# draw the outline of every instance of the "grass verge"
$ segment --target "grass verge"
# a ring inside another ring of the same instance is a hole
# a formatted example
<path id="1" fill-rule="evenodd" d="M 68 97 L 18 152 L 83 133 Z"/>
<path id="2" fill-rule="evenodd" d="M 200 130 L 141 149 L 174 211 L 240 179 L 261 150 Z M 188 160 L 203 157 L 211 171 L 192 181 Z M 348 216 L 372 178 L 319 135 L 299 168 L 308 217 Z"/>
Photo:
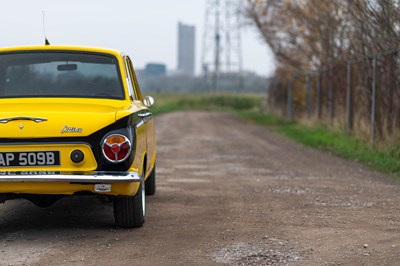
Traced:
<path id="1" fill-rule="evenodd" d="M 231 111 L 235 110 L 239 111 L 256 109 L 260 106 L 261 98 L 256 95 L 221 95 L 217 94 L 211 95 L 182 94 L 163 94 L 156 96 L 156 103 L 154 107 L 152 107 L 152 111 L 155 115 L 175 111 L 202 111 L 206 110 L 211 111 Z"/>
<path id="2" fill-rule="evenodd" d="M 259 124 L 270 126 L 270 129 L 307 146 L 330 152 L 333 154 L 349 159 L 361 162 L 369 167 L 370 169 L 380 171 L 391 175 L 400 179 L 400 146 L 393 146 L 389 148 L 383 145 L 372 146 L 365 141 L 356 139 L 343 132 L 332 130 L 321 125 L 313 126 L 305 126 L 298 123 L 289 123 L 282 120 L 275 116 L 267 114 L 262 114 L 254 112 L 236 112 L 240 118 Z"/>
<path id="3" fill-rule="evenodd" d="M 371 146 L 368 142 L 356 139 L 342 132 L 332 130 L 321 125 L 311 126 L 307 126 L 293 122 L 289 123 L 274 115 L 261 113 L 258 111 L 261 101 L 261 97 L 254 95 L 186 95 L 174 94 L 172 95 L 159 95 L 156 99 L 156 104 L 152 109 L 153 113 L 158 114 L 174 111 L 200 110 L 219 111 L 227 111 L 235 113 L 240 118 L 261 125 L 268 126 L 270 130 L 277 132 L 289 138 L 308 146 L 330 152 L 336 155 L 363 163 L 371 169 L 383 172 L 391 175 L 400 178 L 400 145 L 396 145 L 389 147 L 382 145 Z"/>

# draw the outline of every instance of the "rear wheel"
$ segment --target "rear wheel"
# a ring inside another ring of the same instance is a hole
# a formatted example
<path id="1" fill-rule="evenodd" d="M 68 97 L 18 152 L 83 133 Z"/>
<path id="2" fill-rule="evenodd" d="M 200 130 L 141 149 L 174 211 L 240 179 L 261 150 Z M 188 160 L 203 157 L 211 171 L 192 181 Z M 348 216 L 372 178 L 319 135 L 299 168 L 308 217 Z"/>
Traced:
<path id="1" fill-rule="evenodd" d="M 115 197 L 113 200 L 114 217 L 116 225 L 120 227 L 129 228 L 135 228 L 140 227 L 144 224 L 145 210 L 145 190 L 143 184 L 141 184 L 137 193 L 134 197 Z"/>
<path id="2" fill-rule="evenodd" d="M 156 165 L 154 165 L 154 167 L 150 175 L 147 179 L 145 183 L 145 189 L 146 195 L 154 195 L 156 191 Z"/>

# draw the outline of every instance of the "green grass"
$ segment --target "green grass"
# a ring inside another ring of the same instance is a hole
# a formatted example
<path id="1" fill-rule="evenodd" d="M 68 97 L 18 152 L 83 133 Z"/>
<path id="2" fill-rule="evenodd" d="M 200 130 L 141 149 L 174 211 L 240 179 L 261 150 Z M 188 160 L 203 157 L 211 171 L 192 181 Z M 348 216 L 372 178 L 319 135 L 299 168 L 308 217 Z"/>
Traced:
<path id="1" fill-rule="evenodd" d="M 307 146 L 330 152 L 331 153 L 349 159 L 361 162 L 368 166 L 371 169 L 383 172 L 399 178 L 400 176 L 400 145 L 395 146 L 388 148 L 384 145 L 380 145 L 372 146 L 366 141 L 359 140 L 340 131 L 336 131 L 325 127 L 321 125 L 313 126 L 307 126 L 296 123 L 289 123 L 275 116 L 266 114 L 262 114 L 254 112 L 238 112 L 237 114 L 240 118 L 260 124 L 270 126 L 270 129 Z"/>
<path id="2" fill-rule="evenodd" d="M 261 98 L 256 95 L 237 95 L 233 94 L 229 95 L 222 95 L 218 94 L 210 95 L 182 94 L 161 94 L 155 96 L 156 103 L 152 110 L 153 114 L 160 114 L 175 111 L 205 111 L 222 111 L 245 110 L 257 109 L 260 105 Z"/>
<path id="3" fill-rule="evenodd" d="M 345 158 L 361 162 L 373 170 L 377 170 L 391 175 L 400 178 L 400 144 L 389 147 L 382 145 L 371 146 L 368 141 L 362 141 L 348 135 L 343 132 L 327 128 L 321 125 L 307 126 L 293 122 L 289 123 L 276 116 L 269 114 L 258 112 L 262 97 L 255 95 L 206 95 L 175 94 L 171 95 L 159 95 L 155 97 L 156 101 L 156 105 L 152 108 L 153 113 L 158 114 L 174 111 L 200 110 L 213 111 L 226 111 L 234 113 L 240 118 L 258 124 L 266 126 L 270 129 L 307 146 L 323 150 Z"/>

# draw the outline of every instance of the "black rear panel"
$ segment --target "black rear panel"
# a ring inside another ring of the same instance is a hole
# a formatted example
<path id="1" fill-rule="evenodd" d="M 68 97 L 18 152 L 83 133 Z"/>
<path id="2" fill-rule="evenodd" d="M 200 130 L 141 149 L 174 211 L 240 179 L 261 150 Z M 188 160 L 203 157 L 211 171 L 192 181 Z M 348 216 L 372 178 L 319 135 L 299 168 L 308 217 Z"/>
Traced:
<path id="1" fill-rule="evenodd" d="M 127 171 L 133 163 L 136 146 L 134 125 L 132 121 L 132 116 L 127 116 L 104 128 L 86 137 L 68 137 L 52 138 L 30 139 L 8 139 L 0 138 L 0 145 L 4 144 L 9 145 L 19 145 L 23 144 L 27 145 L 32 144 L 75 144 L 80 143 L 86 144 L 91 147 L 92 150 L 98 165 L 97 171 Z M 123 162 L 116 164 L 114 164 L 106 160 L 103 155 L 101 146 L 105 137 L 112 133 L 116 133 L 124 135 L 128 137 L 132 144 L 132 152 L 128 159 Z"/>

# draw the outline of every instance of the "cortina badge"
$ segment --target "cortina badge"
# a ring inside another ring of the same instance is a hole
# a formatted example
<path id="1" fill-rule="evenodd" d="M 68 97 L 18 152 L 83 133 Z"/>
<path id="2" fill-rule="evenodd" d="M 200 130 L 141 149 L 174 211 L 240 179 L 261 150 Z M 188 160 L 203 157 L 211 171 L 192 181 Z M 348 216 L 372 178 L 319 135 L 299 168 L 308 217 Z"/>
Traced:
<path id="1" fill-rule="evenodd" d="M 82 133 L 83 129 L 84 128 L 74 127 L 69 127 L 68 125 L 64 125 L 61 130 L 61 134 L 70 133 Z"/>

